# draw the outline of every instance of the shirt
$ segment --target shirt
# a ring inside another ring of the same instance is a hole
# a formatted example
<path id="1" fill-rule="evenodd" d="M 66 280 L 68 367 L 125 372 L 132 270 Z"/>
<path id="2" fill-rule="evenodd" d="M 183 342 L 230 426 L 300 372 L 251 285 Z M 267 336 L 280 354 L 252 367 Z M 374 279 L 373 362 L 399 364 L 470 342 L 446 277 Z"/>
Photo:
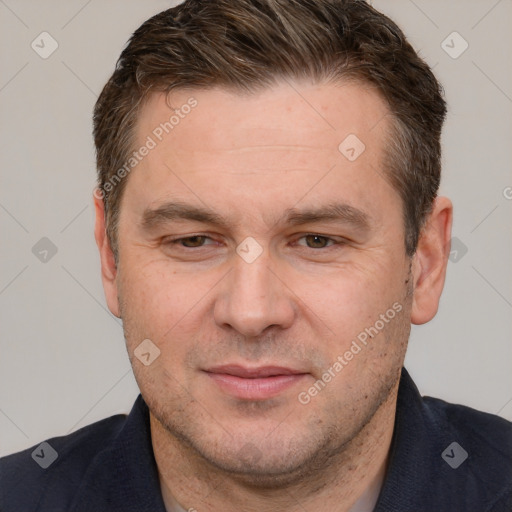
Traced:
<path id="1" fill-rule="evenodd" d="M 497 416 L 421 395 L 407 372 L 403 368 L 398 392 L 395 423 L 387 472 L 374 512 L 512 512 L 512 423 Z M 139 394 L 129 415 L 116 415 L 92 424 L 66 436 L 53 438 L 44 443 L 0 459 L 0 512 L 165 512 L 156 464 L 152 449 L 148 407 Z"/>

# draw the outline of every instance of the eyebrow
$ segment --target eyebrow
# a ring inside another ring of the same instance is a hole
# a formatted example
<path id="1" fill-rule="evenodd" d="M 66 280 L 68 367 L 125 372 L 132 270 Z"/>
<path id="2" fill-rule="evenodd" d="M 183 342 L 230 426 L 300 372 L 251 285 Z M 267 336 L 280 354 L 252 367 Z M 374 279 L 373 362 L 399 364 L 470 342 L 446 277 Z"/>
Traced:
<path id="1" fill-rule="evenodd" d="M 321 207 L 303 210 L 290 209 L 286 210 L 286 223 L 292 226 L 316 222 L 335 221 L 352 225 L 361 230 L 369 230 L 370 226 L 370 218 L 368 214 L 359 209 L 347 204 L 341 203 L 332 203 Z"/>
<path id="2" fill-rule="evenodd" d="M 338 222 L 350 225 L 359 230 L 366 231 L 370 229 L 370 218 L 368 214 L 361 210 L 345 203 L 331 203 L 324 206 L 300 210 L 292 208 L 286 210 L 278 224 L 282 223 L 291 226 L 296 226 L 311 223 L 322 222 Z M 144 230 L 151 230 L 163 224 L 174 221 L 187 220 L 213 225 L 224 228 L 229 228 L 231 224 L 225 217 L 209 209 L 177 201 L 172 201 L 161 205 L 154 209 L 148 208 L 143 212 L 141 225 Z"/>

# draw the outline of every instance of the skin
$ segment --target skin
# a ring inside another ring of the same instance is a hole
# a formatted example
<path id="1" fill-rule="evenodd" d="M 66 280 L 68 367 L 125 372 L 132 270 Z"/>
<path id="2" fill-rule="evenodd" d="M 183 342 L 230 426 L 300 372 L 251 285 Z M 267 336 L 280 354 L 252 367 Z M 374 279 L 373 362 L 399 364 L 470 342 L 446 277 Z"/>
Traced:
<path id="1" fill-rule="evenodd" d="M 450 200 L 438 197 L 421 235 L 415 257 L 406 256 L 401 200 L 382 174 L 384 139 L 391 125 L 386 105 L 373 89 L 357 84 L 281 83 L 252 95 L 219 89 L 172 92 L 171 103 L 177 109 L 193 96 L 199 104 L 130 173 L 123 196 L 118 231 L 119 257 L 117 267 L 105 233 L 103 202 L 96 197 L 96 238 L 101 257 L 103 283 L 109 309 L 123 321 L 128 352 L 141 393 L 150 408 L 152 441 L 165 500 L 172 494 L 183 508 L 202 511 L 349 510 L 371 484 L 384 477 L 393 428 L 397 391 L 411 324 L 423 324 L 435 316 L 444 282 L 449 250 L 452 210 Z M 225 363 L 254 367 L 277 364 L 307 373 L 299 383 L 266 400 L 240 400 L 221 390 L 203 370 Z M 374 324 L 396 302 L 403 308 L 306 406 L 298 401 L 298 394 L 309 389 L 365 329 Z M 347 220 L 313 221 L 294 226 L 282 220 L 288 209 L 316 208 L 338 201 L 365 213 L 366 228 Z M 208 209 L 228 219 L 224 226 L 189 220 L 171 220 L 144 225 L 144 211 L 155 209 L 171 200 Z M 154 94 L 143 108 L 137 128 L 137 147 L 172 113 L 163 94 Z M 367 147 L 352 163 L 337 148 L 348 134 L 355 134 Z M 162 353 L 147 367 L 132 354 L 139 344 L 148 337 Z M 235 250 L 246 237 L 254 237 L 264 252 L 249 264 Z M 169 238 L 205 237 L 172 245 Z M 312 233 L 331 239 L 310 237 Z"/>

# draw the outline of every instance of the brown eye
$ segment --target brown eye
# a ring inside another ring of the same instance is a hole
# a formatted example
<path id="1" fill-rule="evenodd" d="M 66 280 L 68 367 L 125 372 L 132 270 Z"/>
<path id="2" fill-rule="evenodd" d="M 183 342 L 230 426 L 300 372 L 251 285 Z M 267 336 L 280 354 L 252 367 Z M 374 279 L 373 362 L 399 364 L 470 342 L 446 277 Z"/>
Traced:
<path id="1" fill-rule="evenodd" d="M 185 247 L 193 248 L 202 246 L 207 238 L 206 236 L 198 235 L 197 236 L 193 236 L 176 240 L 175 242 L 179 242 Z"/>
<path id="2" fill-rule="evenodd" d="M 310 234 L 303 237 L 306 241 L 308 247 L 310 248 L 317 249 L 321 249 L 327 247 L 329 242 L 333 241 L 327 237 L 325 237 L 320 235 Z"/>

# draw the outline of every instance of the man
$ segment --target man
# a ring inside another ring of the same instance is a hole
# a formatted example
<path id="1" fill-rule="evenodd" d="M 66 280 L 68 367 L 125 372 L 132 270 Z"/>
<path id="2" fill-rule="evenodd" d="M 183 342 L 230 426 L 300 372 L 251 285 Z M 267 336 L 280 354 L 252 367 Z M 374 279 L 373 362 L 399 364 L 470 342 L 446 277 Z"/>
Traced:
<path id="1" fill-rule="evenodd" d="M 112 313 L 122 319 L 129 357 L 141 392 L 129 416 L 115 416 L 0 461 L 1 511 L 304 511 L 512 511 L 512 425 L 498 417 L 420 395 L 403 366 L 411 323 L 423 324 L 435 317 L 445 277 L 452 219 L 451 201 L 437 195 L 440 177 L 440 136 L 446 108 L 438 82 L 393 22 L 362 1 L 324 0 L 190 0 L 147 21 L 135 32 L 96 104 L 93 120 L 100 187 L 95 191 L 96 235 L 107 302 Z M 49 457 L 54 460 L 44 469 L 33 461 Z"/>

